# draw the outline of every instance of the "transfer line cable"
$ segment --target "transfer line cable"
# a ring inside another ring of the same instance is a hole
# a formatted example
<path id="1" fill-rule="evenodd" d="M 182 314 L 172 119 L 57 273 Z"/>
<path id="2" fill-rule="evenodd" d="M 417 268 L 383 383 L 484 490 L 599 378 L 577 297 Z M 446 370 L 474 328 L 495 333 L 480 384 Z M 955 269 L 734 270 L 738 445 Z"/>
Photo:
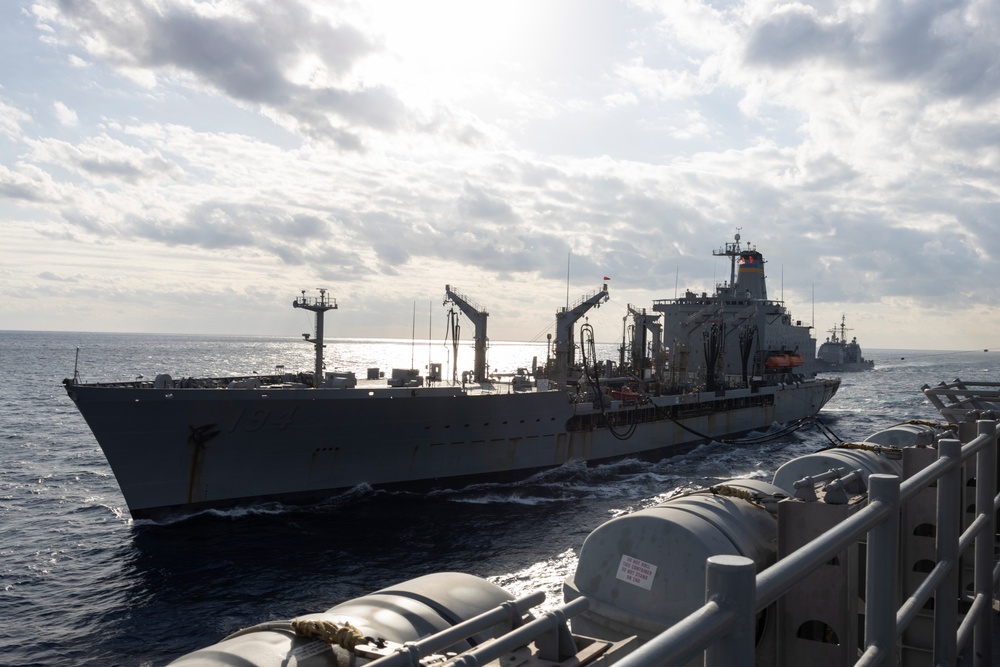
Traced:
<path id="1" fill-rule="evenodd" d="M 628 411 L 629 420 L 624 431 L 618 431 L 608 417 L 608 411 L 604 401 L 604 396 L 599 384 L 600 380 L 597 367 L 595 342 L 592 326 L 587 322 L 581 328 L 581 359 L 584 375 L 588 383 L 593 389 L 598 406 L 606 427 L 611 435 L 619 440 L 626 440 L 632 437 L 637 430 L 639 419 L 635 410 Z M 590 357 L 593 363 L 593 377 L 589 372 L 587 362 L 587 353 L 588 347 L 591 353 Z"/>
<path id="2" fill-rule="evenodd" d="M 809 424 L 813 424 L 814 418 L 808 417 L 801 419 L 794 423 L 787 426 L 776 432 L 752 438 L 736 439 L 719 439 L 697 431 L 687 426 L 669 415 L 666 417 L 672 421 L 683 429 L 707 441 L 715 441 L 723 444 L 738 445 L 746 445 L 757 444 L 770 441 L 790 434 Z"/>
<path id="3" fill-rule="evenodd" d="M 817 417 L 812 418 L 819 430 L 830 442 L 832 446 L 837 447 L 846 440 L 836 434 Z"/>

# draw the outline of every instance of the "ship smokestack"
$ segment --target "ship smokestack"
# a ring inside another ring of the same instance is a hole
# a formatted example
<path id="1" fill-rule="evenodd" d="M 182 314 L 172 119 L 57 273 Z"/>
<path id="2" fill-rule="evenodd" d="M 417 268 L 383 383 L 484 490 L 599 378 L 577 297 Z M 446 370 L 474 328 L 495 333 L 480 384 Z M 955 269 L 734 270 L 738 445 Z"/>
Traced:
<path id="1" fill-rule="evenodd" d="M 741 296 L 747 295 L 751 298 L 765 300 L 767 299 L 764 269 L 764 260 L 760 252 L 753 250 L 744 250 L 739 255 L 737 276 L 735 286 L 735 294 Z"/>

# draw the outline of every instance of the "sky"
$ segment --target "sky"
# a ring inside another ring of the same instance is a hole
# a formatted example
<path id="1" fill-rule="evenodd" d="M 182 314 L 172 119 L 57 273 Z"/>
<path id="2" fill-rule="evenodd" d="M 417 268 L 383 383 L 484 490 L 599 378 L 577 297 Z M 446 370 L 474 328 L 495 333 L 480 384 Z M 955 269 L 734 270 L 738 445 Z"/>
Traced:
<path id="1" fill-rule="evenodd" d="M 43 0 L 0 5 L 0 329 L 298 336 L 311 328 L 311 314 L 290 307 L 294 298 L 324 287 L 340 306 L 325 317 L 327 337 L 444 337 L 446 284 L 488 309 L 491 340 L 530 341 L 554 332 L 555 312 L 608 283 L 610 301 L 587 315 L 600 340 L 618 340 L 627 311 L 729 280 L 729 261 L 711 254 L 739 234 L 765 256 L 769 293 L 824 339 L 842 317 L 864 348 L 969 349 L 1000 347 L 1000 265 L 1000 4 L 993 0 L 655 1 L 544 0 L 388 2 L 226 0 Z"/>

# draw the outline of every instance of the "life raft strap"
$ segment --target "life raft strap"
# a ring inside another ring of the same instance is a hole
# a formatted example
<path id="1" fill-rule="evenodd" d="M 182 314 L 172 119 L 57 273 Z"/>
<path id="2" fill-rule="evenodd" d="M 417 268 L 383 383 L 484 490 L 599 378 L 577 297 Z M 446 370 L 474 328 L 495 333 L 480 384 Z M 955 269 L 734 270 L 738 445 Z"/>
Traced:
<path id="1" fill-rule="evenodd" d="M 352 652 L 356 645 L 367 641 L 361 631 L 348 623 L 338 623 L 324 620 L 308 619 L 292 619 L 291 624 L 292 629 L 299 637 L 318 639 L 329 644 L 338 646 Z"/>

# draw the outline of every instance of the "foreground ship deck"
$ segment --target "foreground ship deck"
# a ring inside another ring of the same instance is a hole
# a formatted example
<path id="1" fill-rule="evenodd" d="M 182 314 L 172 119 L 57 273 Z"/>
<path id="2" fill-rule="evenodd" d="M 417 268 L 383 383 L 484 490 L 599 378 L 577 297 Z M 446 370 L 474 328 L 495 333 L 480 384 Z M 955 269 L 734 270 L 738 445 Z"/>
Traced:
<path id="1" fill-rule="evenodd" d="M 399 370 L 386 382 L 357 381 L 353 374 L 324 371 L 324 313 L 338 306 L 322 289 L 318 298 L 296 298 L 293 306 L 315 312 L 315 364 L 312 373 L 176 380 L 163 373 L 151 382 L 83 383 L 76 377 L 63 383 L 106 455 L 135 519 L 266 501 L 315 502 L 357 486 L 451 486 L 478 479 L 504 480 L 573 461 L 599 461 L 630 456 L 660 457 L 711 439 L 721 440 L 814 416 L 837 392 L 839 379 L 816 379 L 803 360 L 815 358 L 815 342 L 806 326 L 793 322 L 782 303 L 767 299 L 761 254 L 751 247 L 742 247 L 738 236 L 717 254 L 731 259 L 731 279 L 712 294 L 689 292 L 682 298 L 654 302 L 655 315 L 629 306 L 633 336 L 623 340 L 618 362 L 595 359 L 593 329 L 584 323 L 577 345 L 574 327 L 586 312 L 609 298 L 606 284 L 556 314 L 556 335 L 544 368 L 521 369 L 511 381 L 496 385 L 486 375 L 486 311 L 447 285 L 445 302 L 457 305 L 476 325 L 474 370 L 462 379 L 426 387 L 416 371 Z"/>

